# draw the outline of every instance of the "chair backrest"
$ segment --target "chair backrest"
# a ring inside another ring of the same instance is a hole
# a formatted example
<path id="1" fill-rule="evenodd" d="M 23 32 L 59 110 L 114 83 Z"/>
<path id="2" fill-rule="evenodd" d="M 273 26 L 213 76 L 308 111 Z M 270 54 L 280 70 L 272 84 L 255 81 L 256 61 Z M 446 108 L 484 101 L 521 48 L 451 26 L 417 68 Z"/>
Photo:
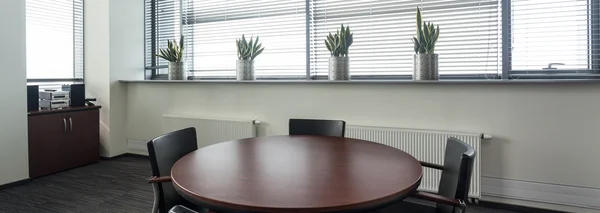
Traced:
<path id="1" fill-rule="evenodd" d="M 148 142 L 147 144 L 152 170 L 152 176 L 170 176 L 171 169 L 175 162 L 187 154 L 196 150 L 197 150 L 197 141 L 195 128 L 191 127 L 166 134 L 158 137 Z M 189 203 L 185 199 L 178 195 L 173 186 L 169 181 L 168 183 L 159 183 L 159 189 L 161 197 L 159 197 L 159 212 L 166 212 L 175 205 L 185 204 Z"/>
<path id="2" fill-rule="evenodd" d="M 289 135 L 314 135 L 325 136 L 344 137 L 345 129 L 345 121 L 339 120 L 328 120 L 306 119 L 289 119 Z"/>
<path id="3" fill-rule="evenodd" d="M 447 141 L 443 169 L 438 190 L 438 194 L 447 197 L 459 199 L 463 201 L 467 199 L 469 190 L 474 160 L 476 154 L 474 149 L 469 145 L 455 138 L 450 137 Z M 436 207 L 438 212 L 447 213 L 453 213 L 455 209 L 451 206 L 437 203 Z"/>

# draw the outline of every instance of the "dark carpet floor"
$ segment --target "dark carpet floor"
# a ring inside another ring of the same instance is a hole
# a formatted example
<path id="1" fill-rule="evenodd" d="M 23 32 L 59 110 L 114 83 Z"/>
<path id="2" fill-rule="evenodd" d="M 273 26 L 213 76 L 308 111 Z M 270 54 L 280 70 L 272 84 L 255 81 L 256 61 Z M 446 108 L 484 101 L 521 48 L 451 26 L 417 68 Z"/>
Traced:
<path id="1" fill-rule="evenodd" d="M 145 179 L 151 174 L 148 160 L 140 157 L 122 157 L 114 159 L 102 161 L 98 163 L 47 176 L 36 179 L 22 185 L 0 190 L 0 213 L 7 213 L 100 213 L 147 213 L 151 211 L 153 193 L 150 185 L 146 184 Z M 470 213 L 513 213 L 515 212 L 480 207 L 471 205 L 468 211 Z"/>

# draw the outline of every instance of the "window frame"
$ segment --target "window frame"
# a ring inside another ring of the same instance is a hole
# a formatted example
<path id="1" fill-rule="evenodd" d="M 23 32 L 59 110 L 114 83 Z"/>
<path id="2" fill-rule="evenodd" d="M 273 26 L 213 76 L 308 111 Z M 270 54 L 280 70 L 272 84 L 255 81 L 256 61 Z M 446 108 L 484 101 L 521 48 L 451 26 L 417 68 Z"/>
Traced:
<path id="1" fill-rule="evenodd" d="M 501 25 L 501 46 L 502 54 L 501 72 L 497 74 L 466 74 L 440 75 L 440 80 L 488 80 L 492 79 L 505 80 L 516 80 L 521 79 L 534 80 L 565 80 L 588 79 L 600 79 L 600 1 L 594 0 L 587 0 L 589 16 L 588 21 L 588 43 L 588 56 L 591 62 L 588 69 L 573 70 L 565 69 L 558 69 L 554 70 L 550 73 L 543 73 L 538 71 L 526 70 L 512 70 L 512 63 L 511 18 L 512 20 L 511 0 L 499 0 L 501 9 L 500 13 Z M 323 75 L 317 75 L 311 71 L 311 35 L 311 22 L 315 21 L 311 7 L 311 0 L 305 0 L 306 4 L 306 78 L 296 78 L 272 76 L 266 77 L 257 77 L 257 80 L 327 80 L 327 76 Z M 166 69 L 168 66 L 156 66 L 157 57 L 153 55 L 150 67 L 145 67 L 145 80 L 164 80 L 168 79 L 168 74 L 159 74 L 158 69 Z M 413 75 L 362 75 L 360 76 L 352 76 L 352 80 L 411 80 Z M 156 53 L 156 40 L 155 27 L 156 17 L 155 10 L 156 0 L 150 0 L 153 13 L 150 14 L 152 26 L 151 27 L 152 51 Z M 235 80 L 235 77 L 197 77 L 189 76 L 187 80 Z M 182 15 L 180 24 L 183 26 L 185 22 Z"/>

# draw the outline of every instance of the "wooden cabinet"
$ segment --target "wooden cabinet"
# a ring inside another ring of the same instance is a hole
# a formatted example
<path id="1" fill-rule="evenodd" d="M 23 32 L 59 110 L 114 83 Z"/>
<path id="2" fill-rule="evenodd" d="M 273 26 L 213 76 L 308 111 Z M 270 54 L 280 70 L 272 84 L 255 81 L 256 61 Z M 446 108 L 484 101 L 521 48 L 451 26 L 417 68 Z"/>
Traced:
<path id="1" fill-rule="evenodd" d="M 93 107 L 83 107 L 67 108 L 59 110 L 46 110 L 30 112 L 28 118 L 29 154 L 29 165 L 30 177 L 33 178 L 80 166 L 99 161 L 99 106 Z"/>

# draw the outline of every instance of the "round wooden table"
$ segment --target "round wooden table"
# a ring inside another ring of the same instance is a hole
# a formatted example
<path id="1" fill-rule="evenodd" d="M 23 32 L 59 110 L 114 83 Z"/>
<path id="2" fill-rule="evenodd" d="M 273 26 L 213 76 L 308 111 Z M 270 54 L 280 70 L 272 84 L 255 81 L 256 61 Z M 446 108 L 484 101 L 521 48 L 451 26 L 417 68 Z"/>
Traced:
<path id="1" fill-rule="evenodd" d="M 379 207 L 404 198 L 419 187 L 422 175 L 422 168 L 419 162 L 410 155 L 400 150 L 373 142 L 347 138 L 315 136 L 270 136 L 224 142 L 202 148 L 185 156 L 176 162 L 171 171 L 172 180 L 175 188 L 183 197 L 197 204 L 207 206 L 218 211 L 275 212 L 349 212 L 365 210 Z"/>

